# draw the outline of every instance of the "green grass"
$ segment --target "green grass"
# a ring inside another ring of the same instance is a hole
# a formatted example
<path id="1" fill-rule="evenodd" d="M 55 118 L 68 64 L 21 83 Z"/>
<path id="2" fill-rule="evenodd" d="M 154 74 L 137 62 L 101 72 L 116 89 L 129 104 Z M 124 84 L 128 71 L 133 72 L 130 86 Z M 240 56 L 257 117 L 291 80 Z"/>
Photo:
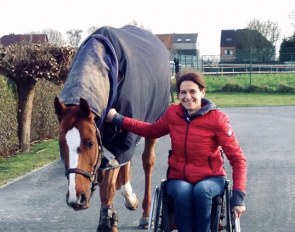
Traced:
<path id="1" fill-rule="evenodd" d="M 230 75 L 216 76 L 206 75 L 205 78 L 207 86 L 207 92 L 211 92 L 222 91 L 222 87 L 228 84 L 233 85 L 237 85 L 246 91 L 251 87 L 259 87 L 260 91 L 259 92 L 265 91 L 266 92 L 278 92 L 282 91 L 282 86 L 288 87 L 295 90 L 295 73 L 288 73 L 286 74 L 258 74 L 252 75 L 248 74 L 236 75 Z"/>
<path id="2" fill-rule="evenodd" d="M 3 185 L 12 180 L 26 173 L 31 171 L 55 160 L 59 158 L 59 149 L 58 144 L 56 140 L 50 140 L 39 143 L 33 144 L 30 152 L 16 154 L 8 158 L 0 158 L 0 185 Z M 211 99 L 218 106 L 222 108 L 227 107 L 237 107 L 260 106 L 272 106 L 295 105 L 295 94 L 269 94 L 265 93 L 261 94 L 253 93 L 231 93 L 233 94 L 225 93 L 207 93 L 205 98 Z M 174 98 L 176 103 L 177 101 L 176 96 Z"/>
<path id="3" fill-rule="evenodd" d="M 225 107 L 233 107 L 266 106 L 284 106 L 288 105 L 293 106 L 295 105 L 295 94 L 269 94 L 265 93 L 261 94 L 255 93 L 238 93 L 232 94 L 226 93 L 228 94 L 222 93 L 207 93 L 205 97 L 211 100 L 218 106 L 222 108 Z"/>
<path id="4" fill-rule="evenodd" d="M 10 181 L 35 169 L 43 166 L 59 158 L 59 152 L 57 140 L 48 140 L 40 143 L 36 143 L 32 145 L 30 152 L 19 153 L 7 158 L 0 158 L 0 185 L 3 185 Z"/>
<path id="5" fill-rule="evenodd" d="M 222 108 L 227 107 L 250 107 L 265 106 L 287 106 L 285 105 L 294 106 L 295 104 L 295 94 L 277 94 L 259 93 L 261 94 L 255 93 L 206 93 L 205 98 L 212 100 L 217 106 Z M 174 102 L 177 103 L 178 101 L 175 93 L 174 95 Z"/>
<path id="6" fill-rule="evenodd" d="M 208 74 L 204 75 L 207 87 L 207 91 L 210 92 L 220 91 L 225 84 L 236 84 L 240 86 L 246 90 L 249 89 L 250 85 L 258 86 L 263 87 L 267 87 L 275 91 L 280 85 L 286 85 L 295 88 L 295 73 L 283 73 L 275 74 L 277 73 L 261 74 L 247 74 L 231 75 L 210 75 Z M 175 85 L 175 78 L 170 81 Z"/>

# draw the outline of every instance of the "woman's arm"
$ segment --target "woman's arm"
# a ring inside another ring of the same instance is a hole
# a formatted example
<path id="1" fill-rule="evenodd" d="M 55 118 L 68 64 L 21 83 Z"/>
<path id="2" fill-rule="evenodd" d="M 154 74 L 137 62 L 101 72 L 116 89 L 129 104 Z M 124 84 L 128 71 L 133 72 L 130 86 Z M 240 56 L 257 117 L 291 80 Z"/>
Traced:
<path id="1" fill-rule="evenodd" d="M 229 117 L 225 113 L 220 113 L 218 120 L 216 129 L 216 133 L 217 139 L 219 144 L 222 148 L 232 167 L 233 175 L 233 190 L 231 200 L 231 204 L 234 209 L 234 213 L 236 217 L 240 217 L 242 213 L 246 210 L 245 203 L 246 188 L 247 174 L 247 169 L 246 158 L 240 146 L 236 137 L 233 129 L 230 123 Z"/>
<path id="2" fill-rule="evenodd" d="M 108 113 L 106 118 L 105 120 L 106 122 L 110 122 L 131 132 L 143 137 L 152 138 L 158 138 L 168 134 L 169 132 L 169 128 L 167 120 L 165 118 L 164 120 L 165 116 L 164 114 L 160 119 L 153 123 L 150 123 L 131 118 L 120 115 L 116 110 L 112 108 Z"/>

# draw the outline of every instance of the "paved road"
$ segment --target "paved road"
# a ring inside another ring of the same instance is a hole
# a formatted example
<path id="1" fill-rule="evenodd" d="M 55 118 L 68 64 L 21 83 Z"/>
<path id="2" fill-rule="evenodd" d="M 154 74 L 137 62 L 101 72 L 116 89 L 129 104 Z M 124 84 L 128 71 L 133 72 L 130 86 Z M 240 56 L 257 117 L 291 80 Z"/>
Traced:
<path id="1" fill-rule="evenodd" d="M 295 107 L 255 107 L 251 108 L 236 108 L 224 109 L 229 115 L 241 145 L 247 157 L 248 167 L 247 212 L 242 218 L 241 227 L 243 232 L 288 232 L 295 231 L 295 190 L 295 154 L 294 150 L 295 136 Z M 29 231 L 27 232 L 69 231 L 78 232 L 85 231 L 89 232 L 96 231 L 99 216 L 99 200 L 98 191 L 95 192 L 91 202 L 91 207 L 84 211 L 75 212 L 65 204 L 65 195 L 67 188 L 67 183 L 61 162 L 57 161 L 16 181 L 0 189 L 0 231 L 7 232 Z M 138 222 L 141 215 L 141 210 L 129 211 L 124 208 L 121 195 L 116 196 L 115 206 L 119 214 L 119 231 L 138 232 L 145 231 L 137 229 Z M 167 164 L 166 160 L 167 152 L 170 147 L 169 138 L 165 136 L 158 141 L 157 150 L 157 160 L 153 178 L 153 185 L 158 184 L 165 175 Z M 144 144 L 140 142 L 137 148 L 132 165 L 132 184 L 141 201 L 142 195 L 143 172 L 140 165 L 140 153 Z"/>

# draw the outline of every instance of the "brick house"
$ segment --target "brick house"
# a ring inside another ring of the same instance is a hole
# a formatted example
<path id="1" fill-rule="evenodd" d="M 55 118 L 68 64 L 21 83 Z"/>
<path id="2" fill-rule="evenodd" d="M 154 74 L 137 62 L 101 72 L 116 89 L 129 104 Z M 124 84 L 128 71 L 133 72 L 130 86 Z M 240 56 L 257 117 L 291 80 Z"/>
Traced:
<path id="1" fill-rule="evenodd" d="M 234 30 L 222 30 L 221 33 L 220 52 L 220 61 L 221 63 L 232 62 L 235 60 L 236 54 L 237 43 L 236 38 L 236 31 Z"/>
<path id="2" fill-rule="evenodd" d="M 14 44 L 19 43 L 25 43 L 29 44 L 30 43 L 39 44 L 43 45 L 48 43 L 48 38 L 46 34 L 16 34 L 18 35 L 12 34 L 8 34 L 10 35 L 5 35 L 0 38 L 0 44 L 4 47 Z"/>
<path id="3" fill-rule="evenodd" d="M 182 67 L 198 67 L 200 63 L 200 52 L 198 48 L 198 34 L 196 33 L 192 33 L 178 34 L 172 33 L 174 34 L 156 34 L 157 37 L 161 40 L 168 50 L 170 54 L 170 60 L 173 61 L 175 57 L 176 58 L 178 59 Z"/>
<path id="4" fill-rule="evenodd" d="M 236 30 L 221 30 L 220 51 L 220 63 L 246 63 L 253 62 L 260 63 L 273 61 L 275 58 L 275 49 L 271 42 L 266 39 L 261 33 L 256 30 L 244 29 L 240 29 Z"/>

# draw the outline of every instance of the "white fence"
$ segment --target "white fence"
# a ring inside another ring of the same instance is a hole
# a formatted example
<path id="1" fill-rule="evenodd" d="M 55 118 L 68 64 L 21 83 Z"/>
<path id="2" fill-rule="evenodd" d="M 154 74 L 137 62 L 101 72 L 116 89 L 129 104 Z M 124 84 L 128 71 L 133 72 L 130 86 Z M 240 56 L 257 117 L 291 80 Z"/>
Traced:
<path id="1" fill-rule="evenodd" d="M 218 75 L 227 75 L 242 74 L 253 73 L 257 74 L 278 73 L 295 73 L 295 63 L 291 63 L 289 64 L 280 65 L 276 64 L 223 64 L 209 65 L 205 65 L 201 66 L 201 67 L 203 74 Z"/>

